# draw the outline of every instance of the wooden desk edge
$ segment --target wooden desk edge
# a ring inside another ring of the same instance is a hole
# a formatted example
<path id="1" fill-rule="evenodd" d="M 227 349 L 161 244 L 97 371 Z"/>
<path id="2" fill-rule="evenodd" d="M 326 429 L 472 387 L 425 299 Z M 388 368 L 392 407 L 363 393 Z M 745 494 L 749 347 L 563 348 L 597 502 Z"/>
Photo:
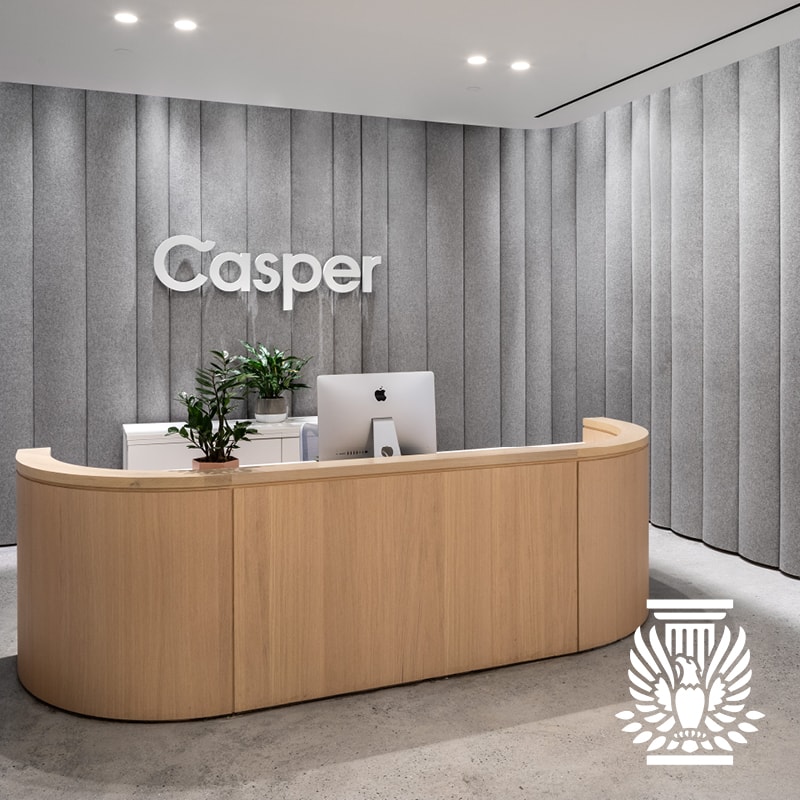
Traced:
<path id="1" fill-rule="evenodd" d="M 647 430 L 633 423 L 606 418 L 584 418 L 583 441 L 571 443 L 438 452 L 434 454 L 321 462 L 298 462 L 226 469 L 214 473 L 186 471 L 148 471 L 112 469 L 76 465 L 54 459 L 49 447 L 21 449 L 16 453 L 16 471 L 21 476 L 41 483 L 78 488 L 118 490 L 165 491 L 185 490 L 189 491 L 261 484 L 376 476 L 392 473 L 419 473 L 565 461 L 581 461 L 605 458 L 637 451 L 649 445 Z"/>

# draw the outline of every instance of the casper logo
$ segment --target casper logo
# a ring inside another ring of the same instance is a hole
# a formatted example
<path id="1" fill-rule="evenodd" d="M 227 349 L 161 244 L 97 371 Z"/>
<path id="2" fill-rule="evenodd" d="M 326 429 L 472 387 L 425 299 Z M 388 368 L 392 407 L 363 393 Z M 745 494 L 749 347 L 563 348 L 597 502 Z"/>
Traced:
<path id="1" fill-rule="evenodd" d="M 170 249 L 184 244 L 200 252 L 208 252 L 217 244 L 210 240 L 202 241 L 190 235 L 177 235 L 168 238 L 157 247 L 154 256 L 154 271 L 159 280 L 170 289 L 183 292 L 192 291 L 199 288 L 209 279 L 216 288 L 227 292 L 240 291 L 249 292 L 251 285 L 251 262 L 261 277 L 252 279 L 252 285 L 260 292 L 272 292 L 282 285 L 283 310 L 293 310 L 294 292 L 310 292 L 317 288 L 322 281 L 335 293 L 348 293 L 354 291 L 360 284 L 364 293 L 372 293 L 372 272 L 381 262 L 381 256 L 363 256 L 360 265 L 356 259 L 345 255 L 336 255 L 327 259 L 323 267 L 317 258 L 308 254 L 283 254 L 280 258 L 272 253 L 261 253 L 251 260 L 251 253 L 222 252 L 213 257 L 209 269 L 209 275 L 197 274 L 189 280 L 181 281 L 169 275 L 166 263 Z M 229 281 L 222 276 L 222 266 L 228 263 L 239 265 L 238 278 Z M 295 273 L 295 267 L 304 263 L 312 270 L 308 280 L 300 280 Z M 280 270 L 274 266 L 281 261 Z"/>

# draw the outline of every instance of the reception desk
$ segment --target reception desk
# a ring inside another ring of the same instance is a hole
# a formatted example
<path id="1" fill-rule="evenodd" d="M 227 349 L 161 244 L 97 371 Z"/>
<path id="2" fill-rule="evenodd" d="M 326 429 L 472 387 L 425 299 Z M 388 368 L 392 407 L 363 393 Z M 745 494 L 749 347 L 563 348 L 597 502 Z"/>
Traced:
<path id="1" fill-rule="evenodd" d="M 265 466 L 208 473 L 109 470 L 75 466 L 53 460 L 47 447 L 17 452 L 19 679 L 33 695 L 55 706 L 87 715 L 127 720 L 172 720 L 216 716 L 576 652 L 611 642 L 631 633 L 645 619 L 648 588 L 648 436 L 643 427 L 601 418 L 584 420 L 582 443 L 455 452 L 396 458 Z"/>

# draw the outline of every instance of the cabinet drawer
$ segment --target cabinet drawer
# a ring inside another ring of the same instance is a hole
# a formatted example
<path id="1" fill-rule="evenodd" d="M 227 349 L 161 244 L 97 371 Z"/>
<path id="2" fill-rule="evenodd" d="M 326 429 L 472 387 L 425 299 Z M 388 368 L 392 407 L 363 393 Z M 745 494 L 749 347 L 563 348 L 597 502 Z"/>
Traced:
<path id="1" fill-rule="evenodd" d="M 271 463 L 279 463 L 282 459 L 281 438 L 259 439 L 254 438 L 247 442 L 241 442 L 238 449 L 233 451 L 234 455 L 238 456 L 241 466 L 248 466 Z"/>

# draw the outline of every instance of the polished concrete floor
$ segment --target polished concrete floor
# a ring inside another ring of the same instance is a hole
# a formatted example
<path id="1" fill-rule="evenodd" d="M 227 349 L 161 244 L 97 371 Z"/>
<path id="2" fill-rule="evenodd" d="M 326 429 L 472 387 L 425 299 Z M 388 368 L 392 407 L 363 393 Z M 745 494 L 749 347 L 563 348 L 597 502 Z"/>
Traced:
<path id="1" fill-rule="evenodd" d="M 271 800 L 511 800 L 515 798 L 634 798 L 745 798 L 752 800 L 800 797 L 800 581 L 658 529 L 651 529 L 651 598 L 733 598 L 729 622 L 746 630 L 753 674 L 748 706 L 766 714 L 746 744 L 736 747 L 733 766 L 646 766 L 643 745 L 635 745 L 614 714 L 632 707 L 627 672 L 632 638 L 583 654 L 226 718 L 183 723 L 137 724 L 87 719 L 52 709 L 29 696 L 16 681 L 16 550 L 12 547 L 0 548 L 0 798 L 219 798 Z"/>

